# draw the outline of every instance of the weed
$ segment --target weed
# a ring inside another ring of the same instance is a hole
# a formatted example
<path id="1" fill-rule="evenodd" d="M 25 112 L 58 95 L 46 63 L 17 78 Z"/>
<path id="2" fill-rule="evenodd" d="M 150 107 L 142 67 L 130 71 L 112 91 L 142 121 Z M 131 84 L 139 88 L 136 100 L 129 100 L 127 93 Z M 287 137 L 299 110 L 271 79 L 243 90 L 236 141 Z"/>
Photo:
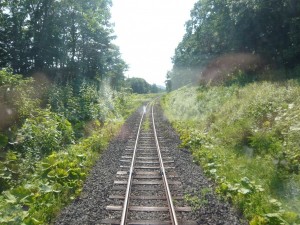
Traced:
<path id="1" fill-rule="evenodd" d="M 202 166 L 206 174 L 214 179 L 218 185 L 217 191 L 236 205 L 249 220 L 251 224 L 297 224 L 299 220 L 299 193 L 300 177 L 299 173 L 300 157 L 300 135 L 299 131 L 300 117 L 300 87 L 298 81 L 292 80 L 277 83 L 265 82 L 253 82 L 240 87 L 236 84 L 229 86 L 197 87 L 184 87 L 168 94 L 162 100 L 162 104 L 167 116 L 180 135 L 184 147 L 190 148 L 196 163 Z M 198 199 L 190 197 L 192 202 L 198 202 Z M 269 199 L 277 199 L 275 203 Z"/>
<path id="2" fill-rule="evenodd" d="M 184 197 L 185 202 L 186 202 L 192 207 L 193 211 L 199 210 L 202 207 L 207 204 L 208 204 L 207 194 L 211 193 L 211 189 L 209 188 L 204 188 L 193 194 L 185 194 Z"/>
<path id="3" fill-rule="evenodd" d="M 148 131 L 150 130 L 150 120 L 149 115 L 146 115 L 145 119 L 143 123 L 142 129 L 147 132 Z"/>
<path id="4" fill-rule="evenodd" d="M 0 70 L 0 92 L 5 94 L 0 103 L 5 103 L 9 108 L 0 106 L 0 110 L 7 110 L 11 113 L 6 124 L 0 123 L 0 160 L 0 224 L 49 224 L 60 209 L 78 196 L 81 191 L 86 176 L 98 157 L 106 147 L 109 141 L 119 129 L 124 120 L 149 96 L 130 96 L 123 93 L 117 93 L 111 90 L 108 85 L 104 85 L 101 92 L 91 84 L 83 82 L 76 93 L 71 85 L 51 87 L 48 91 L 49 105 L 44 104 L 45 109 L 39 107 L 41 100 L 35 92 L 32 79 L 24 79 L 19 75 L 13 75 L 11 71 Z M 2 133 L 3 127 L 10 127 L 7 131 Z"/>

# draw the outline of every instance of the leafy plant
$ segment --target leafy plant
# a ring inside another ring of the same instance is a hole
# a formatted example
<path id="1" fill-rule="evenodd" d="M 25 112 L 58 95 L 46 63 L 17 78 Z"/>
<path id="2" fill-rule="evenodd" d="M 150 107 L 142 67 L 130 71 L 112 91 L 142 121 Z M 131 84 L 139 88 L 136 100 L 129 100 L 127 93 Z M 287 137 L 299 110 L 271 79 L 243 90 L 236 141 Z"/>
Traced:
<path id="1" fill-rule="evenodd" d="M 4 147 L 8 144 L 8 137 L 5 135 L 0 133 L 0 149 Z"/>
<path id="2" fill-rule="evenodd" d="M 13 187 L 19 184 L 19 177 L 23 175 L 24 171 L 22 170 L 21 163 L 22 163 L 20 154 L 16 152 L 10 151 L 8 151 L 5 156 L 5 161 L 0 161 L 0 192 L 5 190 L 11 187 Z"/>
<path id="3" fill-rule="evenodd" d="M 22 75 L 17 74 L 13 74 L 12 69 L 8 68 L 5 68 L 0 70 L 0 86 L 8 85 L 13 86 L 15 86 L 23 82 Z"/>
<path id="4" fill-rule="evenodd" d="M 253 133 L 249 138 L 249 143 L 251 147 L 255 149 L 255 153 L 258 154 L 266 154 L 268 153 L 274 155 L 274 156 L 280 152 L 282 148 L 282 144 L 278 137 L 270 132 L 263 130 L 262 131 L 258 131 Z"/>
<path id="5" fill-rule="evenodd" d="M 299 199 L 297 194 L 299 190 L 299 163 L 300 147 L 299 124 L 300 87 L 296 80 L 274 83 L 268 82 L 259 82 L 249 83 L 244 86 L 239 86 L 235 84 L 231 86 L 195 87 L 183 87 L 166 95 L 161 101 L 166 114 L 179 134 L 182 141 L 182 146 L 190 149 L 197 164 L 201 165 L 207 175 L 214 179 L 218 185 L 217 191 L 234 204 L 249 220 L 251 224 L 297 224 L 299 213 Z M 278 199 L 275 203 L 269 199 Z"/>
<path id="6" fill-rule="evenodd" d="M 4 192 L 0 200 L 1 224 L 43 224 L 50 223 L 51 220 L 61 207 L 73 200 L 81 191 L 85 179 L 90 169 L 94 163 L 97 157 L 107 146 L 109 141 L 120 127 L 120 123 L 110 124 L 105 125 L 88 138 L 82 140 L 79 144 L 67 147 L 62 151 L 54 151 L 40 161 L 36 161 L 34 166 L 35 170 L 31 174 L 27 174 L 25 179 L 17 186 L 13 187 L 9 190 Z"/>
<path id="7" fill-rule="evenodd" d="M 74 139 L 72 127 L 70 123 L 65 119 L 53 113 L 48 109 L 43 110 L 37 110 L 31 117 L 27 118 L 21 129 L 19 130 L 18 139 L 18 144 L 23 152 L 27 155 L 38 158 L 49 154 L 53 151 L 57 151 L 65 145 L 72 143 Z"/>
<path id="8" fill-rule="evenodd" d="M 184 195 L 184 200 L 191 206 L 194 211 L 198 210 L 203 206 L 207 204 L 208 204 L 207 194 L 208 194 L 212 191 L 208 188 L 204 188 L 200 190 L 197 193 L 193 194 L 188 194 Z"/>

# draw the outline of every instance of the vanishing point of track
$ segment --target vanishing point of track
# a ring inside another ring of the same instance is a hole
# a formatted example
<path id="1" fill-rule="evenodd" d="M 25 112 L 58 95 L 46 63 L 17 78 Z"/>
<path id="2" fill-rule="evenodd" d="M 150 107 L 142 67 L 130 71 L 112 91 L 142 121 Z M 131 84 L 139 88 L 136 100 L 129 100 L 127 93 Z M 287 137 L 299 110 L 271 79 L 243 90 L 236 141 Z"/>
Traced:
<path id="1" fill-rule="evenodd" d="M 102 221 L 101 224 L 119 224 L 123 225 L 128 224 L 136 225 L 138 224 L 165 225 L 169 224 L 174 225 L 182 224 L 191 225 L 197 223 L 194 221 L 189 221 L 185 220 L 185 213 L 191 212 L 191 208 L 185 205 L 180 181 L 174 167 L 174 162 L 168 153 L 171 149 L 165 148 L 161 149 L 159 142 L 163 142 L 163 137 L 157 134 L 153 109 L 153 104 L 149 104 L 142 109 L 140 122 L 136 124 L 136 128 L 131 128 L 137 130 L 136 135 L 131 137 L 125 150 L 125 154 L 121 157 L 121 170 L 117 172 L 113 188 L 109 197 L 110 200 L 113 204 L 106 207 L 109 212 L 108 218 Z"/>

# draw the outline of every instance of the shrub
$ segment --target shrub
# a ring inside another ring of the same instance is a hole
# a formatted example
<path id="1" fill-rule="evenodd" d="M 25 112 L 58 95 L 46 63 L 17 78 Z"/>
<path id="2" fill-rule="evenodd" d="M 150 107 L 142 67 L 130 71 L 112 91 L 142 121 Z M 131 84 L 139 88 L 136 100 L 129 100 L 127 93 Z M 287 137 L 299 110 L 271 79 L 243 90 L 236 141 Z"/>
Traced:
<path id="1" fill-rule="evenodd" d="M 33 157 L 38 158 L 49 154 L 53 151 L 57 151 L 65 145 L 73 142 L 73 132 L 71 124 L 65 118 L 53 113 L 48 109 L 41 110 L 37 109 L 31 116 L 25 120 L 25 122 L 19 131 L 18 136 L 18 145 L 22 152 Z"/>
<path id="2" fill-rule="evenodd" d="M 120 111 L 124 109 L 124 97 L 120 94 L 115 93 L 108 85 L 103 83 L 99 91 L 96 84 L 86 82 L 82 82 L 79 87 L 79 91 L 77 93 L 74 89 L 70 84 L 63 86 L 59 86 L 57 85 L 52 88 L 49 93 L 49 101 L 52 110 L 58 114 L 62 115 L 70 121 L 74 125 L 74 129 L 77 137 L 82 137 L 84 133 L 82 132 L 82 128 L 84 128 L 84 123 L 98 120 L 102 123 L 106 120 L 110 118 L 120 118 Z"/>
<path id="3" fill-rule="evenodd" d="M 92 135 L 76 145 L 68 146 L 64 151 L 54 152 L 45 157 L 41 161 L 35 162 L 31 162 L 36 169 L 24 179 L 20 185 L 12 188 L 8 191 L 4 191 L 2 196 L 0 196 L 0 224 L 46 224 L 51 223 L 52 218 L 57 214 L 60 208 L 68 203 L 76 197 L 81 191 L 85 179 L 88 173 L 95 161 L 108 144 L 109 141 L 120 127 L 120 123 L 106 124 Z"/>
<path id="4" fill-rule="evenodd" d="M 258 131 L 253 133 L 251 137 L 249 137 L 250 141 L 250 146 L 255 149 L 254 150 L 255 153 L 260 155 L 261 154 L 270 154 L 274 156 L 275 157 L 282 149 L 282 144 L 280 140 L 271 132 L 270 132 L 263 130 L 262 131 Z"/>
<path id="5" fill-rule="evenodd" d="M 26 117 L 32 112 L 32 110 L 38 107 L 40 103 L 39 95 L 36 90 L 33 78 L 28 78 L 24 79 L 21 75 L 13 74 L 11 70 L 7 69 L 2 69 L 0 72 L 0 114 L 1 118 L 0 125 L 0 130 L 4 131 L 16 124 L 18 122 L 23 122 Z"/>
<path id="6" fill-rule="evenodd" d="M 16 152 L 10 151 L 8 151 L 5 155 L 5 159 L 4 161 L 0 161 L 0 192 L 1 192 L 15 186 L 20 183 L 19 182 L 19 178 L 26 172 L 22 169 L 22 165 L 21 167 L 22 162 L 20 154 Z"/>

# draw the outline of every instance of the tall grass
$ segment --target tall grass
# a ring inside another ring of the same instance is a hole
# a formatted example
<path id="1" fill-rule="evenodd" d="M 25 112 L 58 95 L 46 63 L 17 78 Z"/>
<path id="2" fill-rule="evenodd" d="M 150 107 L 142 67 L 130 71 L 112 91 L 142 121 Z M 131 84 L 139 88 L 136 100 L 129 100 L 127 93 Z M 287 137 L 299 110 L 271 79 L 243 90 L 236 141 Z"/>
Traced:
<path id="1" fill-rule="evenodd" d="M 184 87 L 165 96 L 162 103 L 168 117 L 181 136 L 182 144 L 190 149 L 195 159 L 204 169 L 218 184 L 217 192 L 236 205 L 249 220 L 252 225 L 261 224 L 296 224 L 300 223 L 299 217 L 300 213 L 300 197 L 299 192 L 300 180 L 300 85 L 296 80 L 281 82 L 259 82 L 247 84 L 242 87 L 237 85 L 206 87 Z"/>

